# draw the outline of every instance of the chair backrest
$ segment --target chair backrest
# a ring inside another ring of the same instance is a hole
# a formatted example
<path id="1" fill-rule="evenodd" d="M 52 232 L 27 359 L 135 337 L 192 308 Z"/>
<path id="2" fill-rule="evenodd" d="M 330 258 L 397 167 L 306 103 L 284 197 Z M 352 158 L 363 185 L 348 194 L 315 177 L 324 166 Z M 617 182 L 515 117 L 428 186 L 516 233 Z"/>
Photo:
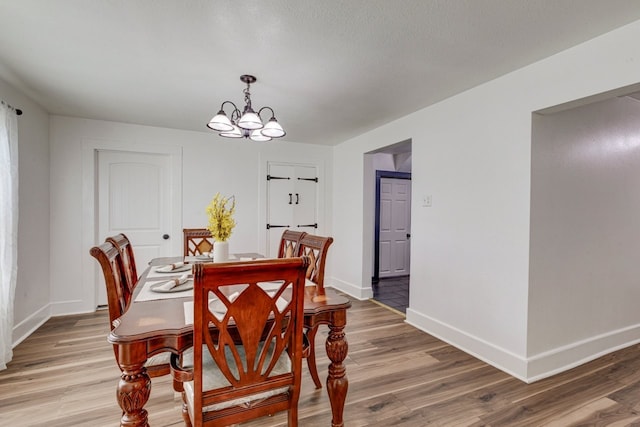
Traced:
<path id="1" fill-rule="evenodd" d="M 329 248 L 333 241 L 333 237 L 324 237 L 310 234 L 306 234 L 299 242 L 298 256 L 306 256 L 310 258 L 310 262 L 306 274 L 306 278 L 316 284 L 316 295 L 325 295 L 324 284 L 324 273 L 327 253 Z"/>
<path id="2" fill-rule="evenodd" d="M 202 408 L 206 408 L 206 419 L 216 425 L 229 425 L 284 410 L 289 410 L 289 417 L 297 419 L 297 405 L 300 392 L 304 313 L 304 276 L 309 259 L 303 258 L 290 258 L 214 264 L 195 264 L 194 269 L 194 340 L 193 425 L 202 425 Z M 221 388 L 203 390 L 203 359 L 207 357 L 211 357 L 220 373 Z M 258 394 L 259 404 L 245 404 Z M 210 333 L 210 324 L 215 326 L 216 334 Z"/>
<path id="3" fill-rule="evenodd" d="M 300 240 L 308 233 L 286 229 L 283 233 L 281 237 L 277 258 L 287 258 L 294 257 L 298 256 L 298 247 Z"/>
<path id="4" fill-rule="evenodd" d="M 115 236 L 107 237 L 106 241 L 110 242 L 117 248 L 120 253 L 125 282 L 129 292 L 129 296 L 133 293 L 133 289 L 137 283 L 138 278 L 135 259 L 131 243 L 125 234 L 121 233 Z"/>
<path id="5" fill-rule="evenodd" d="M 102 268 L 107 291 L 108 305 L 111 329 L 115 327 L 114 323 L 125 311 L 131 299 L 131 295 L 125 283 L 121 257 L 119 251 L 112 242 L 108 241 L 100 245 L 91 248 L 90 253 L 99 263 Z"/>
<path id="6" fill-rule="evenodd" d="M 205 228 L 194 228 L 188 229 L 183 229 L 184 237 L 184 256 L 193 256 L 200 255 L 205 252 L 211 252 L 213 249 L 213 239 L 210 231 Z"/>

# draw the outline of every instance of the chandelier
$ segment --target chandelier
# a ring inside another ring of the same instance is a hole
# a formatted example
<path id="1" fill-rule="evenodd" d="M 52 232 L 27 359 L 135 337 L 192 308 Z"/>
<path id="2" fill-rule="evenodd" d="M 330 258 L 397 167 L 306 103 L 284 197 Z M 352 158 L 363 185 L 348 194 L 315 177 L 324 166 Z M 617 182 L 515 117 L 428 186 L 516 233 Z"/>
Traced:
<path id="1" fill-rule="evenodd" d="M 268 141 L 274 138 L 279 138 L 285 135 L 285 131 L 275 118 L 275 114 L 272 108 L 267 106 L 260 108 L 257 113 L 252 109 L 250 94 L 250 84 L 254 83 L 258 80 L 253 75 L 241 75 L 240 80 L 248 85 L 243 91 L 245 104 L 242 114 L 234 103 L 230 101 L 224 101 L 221 106 L 220 110 L 211 120 L 206 126 L 211 129 L 219 132 L 220 136 L 231 138 L 249 138 L 254 141 Z M 271 119 L 264 125 L 260 116 L 264 109 L 271 111 Z M 229 117 L 224 110 L 225 104 L 229 104 L 234 107 Z"/>

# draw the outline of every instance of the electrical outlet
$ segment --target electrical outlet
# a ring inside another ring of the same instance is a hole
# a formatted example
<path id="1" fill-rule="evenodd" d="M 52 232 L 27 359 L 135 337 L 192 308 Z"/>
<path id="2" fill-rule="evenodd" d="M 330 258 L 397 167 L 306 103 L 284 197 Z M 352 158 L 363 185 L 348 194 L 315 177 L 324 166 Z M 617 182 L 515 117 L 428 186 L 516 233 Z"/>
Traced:
<path id="1" fill-rule="evenodd" d="M 432 196 L 430 195 L 427 195 L 423 196 L 422 206 L 425 207 L 431 207 L 432 205 Z"/>

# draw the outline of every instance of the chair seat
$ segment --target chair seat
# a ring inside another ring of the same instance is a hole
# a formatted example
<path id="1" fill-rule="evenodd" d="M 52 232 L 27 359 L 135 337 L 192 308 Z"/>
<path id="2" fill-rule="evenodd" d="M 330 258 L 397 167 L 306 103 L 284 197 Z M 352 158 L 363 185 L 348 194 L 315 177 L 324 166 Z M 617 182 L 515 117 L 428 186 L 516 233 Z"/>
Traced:
<path id="1" fill-rule="evenodd" d="M 148 368 L 161 365 L 167 365 L 167 368 L 170 363 L 170 359 L 171 353 L 169 352 L 164 352 L 155 355 L 148 358 L 147 362 L 145 363 L 145 367 Z"/>
<path id="2" fill-rule="evenodd" d="M 203 348 L 203 391 L 206 391 L 230 386 L 231 385 L 224 375 L 218 368 L 210 353 L 206 349 L 206 344 Z M 216 411 L 234 406 L 241 406 L 250 407 L 254 404 L 272 396 L 288 392 L 289 387 L 283 387 L 244 397 L 208 406 L 203 408 L 203 412 Z M 285 374 L 291 372 L 291 361 L 285 351 L 275 365 L 272 375 Z M 184 382 L 184 394 L 189 409 L 189 413 L 193 413 L 194 401 L 194 386 L 193 381 Z M 193 349 L 183 353 L 182 360 L 182 364 L 183 368 L 193 368 Z M 230 363 L 229 367 L 234 377 L 238 377 L 238 370 L 234 363 Z M 242 346 L 236 346 L 241 359 L 246 360 L 244 350 Z M 230 350 L 227 348 L 224 353 L 228 360 L 233 360 L 233 356 Z"/>

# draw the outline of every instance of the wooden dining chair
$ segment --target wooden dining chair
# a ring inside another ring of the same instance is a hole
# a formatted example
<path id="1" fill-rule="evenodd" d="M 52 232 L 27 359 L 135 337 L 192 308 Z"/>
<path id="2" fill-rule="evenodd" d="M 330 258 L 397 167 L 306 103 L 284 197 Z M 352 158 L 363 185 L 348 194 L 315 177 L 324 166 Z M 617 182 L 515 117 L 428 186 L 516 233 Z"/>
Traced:
<path id="1" fill-rule="evenodd" d="M 326 259 L 329 247 L 333 241 L 333 237 L 325 237 L 309 234 L 305 234 L 301 239 L 298 246 L 298 256 L 305 256 L 309 258 L 310 262 L 306 272 L 307 284 L 311 283 L 314 285 L 313 294 L 313 299 L 320 299 L 325 297 L 324 280 L 324 274 Z M 316 365 L 315 350 L 315 339 L 319 325 L 318 324 L 310 326 L 305 324 L 304 351 L 304 358 L 306 358 L 308 367 L 316 388 L 322 388 Z"/>
<path id="2" fill-rule="evenodd" d="M 117 234 L 119 235 L 107 237 L 105 241 L 111 242 L 118 250 L 121 258 L 124 275 L 125 283 L 127 290 L 127 305 L 129 304 L 133 290 L 138 281 L 138 278 L 135 259 L 132 246 L 130 241 L 124 233 Z"/>
<path id="3" fill-rule="evenodd" d="M 187 426 L 225 426 L 288 410 L 288 426 L 297 426 L 297 408 L 301 383 L 304 300 L 304 279 L 309 259 L 299 258 L 259 260 L 246 262 L 194 264 L 194 329 L 192 361 L 186 352 L 181 365 L 177 357 L 172 357 L 172 370 L 175 379 L 184 381 L 183 402 L 183 417 Z M 270 282 L 267 288 L 265 282 Z"/>
<path id="4" fill-rule="evenodd" d="M 91 248 L 90 253 L 99 263 L 102 269 L 107 292 L 108 307 L 110 323 L 110 329 L 113 330 L 117 324 L 118 319 L 122 316 L 130 304 L 132 296 L 132 291 L 126 284 L 125 272 L 122 261 L 121 253 L 111 240 Z M 145 365 L 149 377 L 155 377 L 170 374 L 170 353 L 164 352 L 150 357 Z M 174 389 L 181 392 L 181 384 L 174 382 Z M 118 361 L 118 352 L 114 344 L 114 352 L 117 363 Z"/>
<path id="5" fill-rule="evenodd" d="M 298 247 L 300 240 L 308 233 L 286 229 L 283 233 L 281 237 L 277 258 L 288 258 L 298 256 Z"/>
<path id="6" fill-rule="evenodd" d="M 183 256 L 192 256 L 201 255 L 205 252 L 211 252 L 213 249 L 213 239 L 210 231 L 205 228 L 183 228 L 184 240 L 184 247 Z"/>

